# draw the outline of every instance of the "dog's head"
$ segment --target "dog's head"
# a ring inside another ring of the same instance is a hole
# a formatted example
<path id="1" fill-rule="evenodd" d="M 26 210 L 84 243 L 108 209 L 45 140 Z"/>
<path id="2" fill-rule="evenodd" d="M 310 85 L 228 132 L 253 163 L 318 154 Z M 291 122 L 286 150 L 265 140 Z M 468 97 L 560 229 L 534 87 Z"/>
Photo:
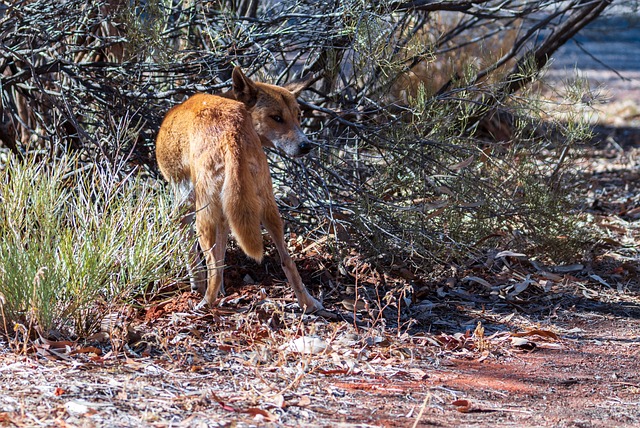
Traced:
<path id="1" fill-rule="evenodd" d="M 283 87 L 253 81 L 246 76 L 239 67 L 235 67 L 232 74 L 233 92 L 235 99 L 245 104 L 251 114 L 254 126 L 261 139 L 263 145 L 277 148 L 294 157 L 303 156 L 310 152 L 313 146 L 300 127 L 301 110 L 296 99 L 300 92 L 307 87 L 305 82 L 289 84 Z"/>

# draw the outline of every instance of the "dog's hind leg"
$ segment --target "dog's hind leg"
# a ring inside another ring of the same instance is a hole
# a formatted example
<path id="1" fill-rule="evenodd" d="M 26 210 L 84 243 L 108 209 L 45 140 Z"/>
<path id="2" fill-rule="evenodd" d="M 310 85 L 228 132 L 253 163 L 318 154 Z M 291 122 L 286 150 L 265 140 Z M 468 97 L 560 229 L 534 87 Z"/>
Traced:
<path id="1" fill-rule="evenodd" d="M 208 277 L 206 293 L 205 292 L 203 301 L 198 305 L 201 307 L 207 304 L 211 307 L 214 305 L 220 291 L 224 292 L 223 278 L 224 262 L 229 230 L 228 226 L 220 216 L 208 217 L 204 212 L 201 216 L 196 215 L 196 222 L 200 246 L 205 256 Z M 217 217 L 219 221 L 212 223 L 212 219 Z"/>
<path id="2" fill-rule="evenodd" d="M 185 211 L 180 220 L 181 228 L 186 231 L 186 242 L 190 244 L 187 266 L 188 275 L 192 292 L 193 291 L 204 295 L 207 285 L 207 278 L 206 271 L 203 266 L 203 260 L 195 229 L 195 193 L 193 187 L 190 182 L 183 181 L 178 183 L 173 183 L 173 194 L 176 205 Z"/>
<path id="3" fill-rule="evenodd" d="M 207 286 L 207 275 L 202 263 L 203 262 L 201 249 L 194 228 L 194 213 L 190 213 L 183 216 L 181 220 L 182 225 L 187 232 L 187 241 L 190 242 L 189 258 L 187 266 L 191 288 L 191 291 L 198 292 L 204 296 Z"/>

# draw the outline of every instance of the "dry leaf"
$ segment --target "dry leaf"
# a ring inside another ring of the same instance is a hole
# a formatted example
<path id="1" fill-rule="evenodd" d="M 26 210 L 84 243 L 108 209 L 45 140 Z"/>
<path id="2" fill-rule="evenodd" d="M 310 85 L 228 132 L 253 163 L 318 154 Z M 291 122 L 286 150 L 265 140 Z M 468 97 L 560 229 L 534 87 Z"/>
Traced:
<path id="1" fill-rule="evenodd" d="M 425 220 L 428 220 L 435 217 L 439 216 L 444 212 L 445 208 L 446 207 L 443 207 L 439 209 L 427 215 L 426 214 Z"/>
<path id="2" fill-rule="evenodd" d="M 388 346 L 390 343 L 387 339 L 386 337 L 376 336 L 372 337 L 368 337 L 364 339 L 364 342 L 369 346 L 376 346 L 374 345 L 383 346 Z"/>
<path id="3" fill-rule="evenodd" d="M 490 289 L 492 288 L 492 285 L 488 282 L 482 278 L 474 276 L 468 276 L 464 278 L 463 277 L 462 281 L 472 281 L 480 284 Z"/>
<path id="4" fill-rule="evenodd" d="M 273 414 L 265 410 L 258 408 L 249 408 L 244 411 L 244 412 L 249 414 L 255 417 L 259 416 L 264 417 L 267 421 L 272 422 L 276 421 L 277 417 Z"/>
<path id="5" fill-rule="evenodd" d="M 456 407 L 456 410 L 460 412 L 465 413 L 469 412 L 471 409 L 471 404 L 469 400 L 462 399 L 458 399 L 451 403 L 452 405 Z"/>
<path id="6" fill-rule="evenodd" d="M 102 354 L 102 350 L 96 347 L 90 346 L 86 346 L 88 347 L 84 347 L 73 350 L 70 353 L 70 355 L 79 354 L 94 354 L 98 356 Z"/>
<path id="7" fill-rule="evenodd" d="M 89 414 L 89 415 L 97 413 L 96 409 L 93 407 L 101 407 L 101 405 L 95 403 L 91 403 L 80 400 L 73 400 L 64 404 L 65 409 L 69 415 L 74 416 L 80 416 Z"/>
<path id="8" fill-rule="evenodd" d="M 566 265 L 549 267 L 549 268 L 552 272 L 561 273 L 577 272 L 583 270 L 584 266 L 581 264 L 574 264 L 570 265 Z"/>
<path id="9" fill-rule="evenodd" d="M 543 280 L 539 281 L 539 284 L 542 288 L 544 292 L 549 292 L 552 288 L 555 283 L 553 281 L 549 280 Z"/>
<path id="10" fill-rule="evenodd" d="M 434 189 L 437 193 L 444 194 L 454 197 L 454 193 L 449 187 L 445 186 L 438 186 Z"/>
<path id="11" fill-rule="evenodd" d="M 342 305 L 346 310 L 353 311 L 355 307 L 356 312 L 357 311 L 363 311 L 368 310 L 368 304 L 362 300 L 355 301 L 354 299 L 343 299 L 341 302 Z"/>
<path id="12" fill-rule="evenodd" d="M 609 284 L 602 278 L 598 275 L 596 274 L 592 274 L 588 276 L 601 284 L 607 287 L 611 288 L 613 287 Z"/>
<path id="13" fill-rule="evenodd" d="M 559 275 L 546 271 L 540 271 L 537 273 L 543 277 L 553 281 L 555 282 L 559 282 L 562 281 L 563 277 Z"/>
<path id="14" fill-rule="evenodd" d="M 304 395 L 302 396 L 301 396 L 296 404 L 299 407 L 305 407 L 311 404 L 311 400 L 308 396 Z"/>
<path id="15" fill-rule="evenodd" d="M 634 220 L 640 219 L 640 207 L 636 207 L 626 212 L 626 216 Z"/>
<path id="16" fill-rule="evenodd" d="M 512 291 L 508 293 L 509 298 L 510 297 L 514 297 L 516 296 L 527 289 L 530 284 L 536 282 L 533 280 L 531 280 L 529 275 L 527 275 L 526 279 L 523 281 L 514 285 Z"/>
<path id="17" fill-rule="evenodd" d="M 214 401 L 216 401 L 224 410 L 232 412 L 237 412 L 238 410 L 231 406 L 227 404 L 217 395 L 211 391 L 210 392 L 210 393 Z"/>
<path id="18" fill-rule="evenodd" d="M 76 343 L 71 341 L 59 341 L 49 340 L 42 337 L 40 337 L 40 340 L 46 345 L 52 349 L 65 349 L 73 347 L 77 344 Z"/>
<path id="19" fill-rule="evenodd" d="M 272 404 L 279 408 L 283 409 L 284 408 L 288 405 L 287 404 L 283 395 L 282 394 L 278 394 L 274 396 L 272 400 L 273 400 Z"/>
<path id="20" fill-rule="evenodd" d="M 461 203 L 457 205 L 461 208 L 476 208 L 481 206 L 484 205 L 485 201 L 486 200 L 477 200 L 479 201 L 462 203 Z"/>
<path id="21" fill-rule="evenodd" d="M 513 347 L 517 348 L 523 351 L 531 351 L 536 350 L 537 346 L 534 342 L 530 341 L 527 339 L 519 337 L 512 337 L 511 339 L 511 343 Z"/>
<path id="22" fill-rule="evenodd" d="M 327 370 L 323 369 L 319 369 L 316 371 L 320 374 L 328 376 L 333 375 L 338 375 L 345 374 L 349 373 L 349 369 L 335 369 Z"/>
<path id="23" fill-rule="evenodd" d="M 285 347 L 291 351 L 298 352 L 304 354 L 318 354 L 323 352 L 330 347 L 325 341 L 319 338 L 315 337 L 304 336 L 289 342 Z"/>
<path id="24" fill-rule="evenodd" d="M 512 346 L 523 346 L 528 344 L 529 342 L 529 340 L 524 338 L 518 337 L 513 337 L 512 336 L 511 341 Z"/>
<path id="25" fill-rule="evenodd" d="M 524 337 L 536 335 L 542 337 L 550 338 L 554 340 L 560 340 L 559 336 L 555 333 L 550 331 L 538 329 L 534 329 L 526 332 L 523 332 L 511 333 L 511 336 L 516 337 Z"/>
<path id="26" fill-rule="evenodd" d="M 485 360 L 491 355 L 489 350 L 484 350 L 483 352 L 482 350 L 481 356 L 476 360 L 479 362 L 481 362 Z"/>
<path id="27" fill-rule="evenodd" d="M 457 172 L 465 168 L 470 165 L 473 161 L 475 157 L 475 155 L 471 155 L 470 157 L 464 160 L 463 161 L 453 165 L 450 165 L 448 168 L 453 171 Z"/>
<path id="28" fill-rule="evenodd" d="M 433 210 L 440 209 L 445 207 L 449 205 L 449 201 L 446 199 L 438 199 L 424 204 L 422 208 L 423 212 Z"/>
<path id="29" fill-rule="evenodd" d="M 502 251 L 495 255 L 495 258 L 508 257 L 527 257 L 526 254 L 519 253 L 506 250 L 507 251 Z"/>
<path id="30" fill-rule="evenodd" d="M 86 340 L 90 342 L 94 342 L 103 343 L 108 342 L 110 338 L 109 333 L 102 331 L 99 332 L 94 334 L 88 337 Z"/>

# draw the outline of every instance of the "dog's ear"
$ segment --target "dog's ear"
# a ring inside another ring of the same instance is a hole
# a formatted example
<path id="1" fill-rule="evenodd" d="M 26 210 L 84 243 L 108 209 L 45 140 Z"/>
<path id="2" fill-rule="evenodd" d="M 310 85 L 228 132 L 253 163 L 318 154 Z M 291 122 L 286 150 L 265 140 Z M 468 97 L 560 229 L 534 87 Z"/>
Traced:
<path id="1" fill-rule="evenodd" d="M 249 108 L 253 107 L 257 101 L 258 89 L 254 82 L 243 73 L 240 67 L 236 66 L 233 70 L 232 75 L 232 87 L 236 100 L 245 104 Z"/>
<path id="2" fill-rule="evenodd" d="M 296 80 L 288 83 L 284 85 L 284 88 L 288 90 L 296 97 L 298 97 L 302 91 L 308 88 L 319 79 L 322 75 L 308 75 Z"/>

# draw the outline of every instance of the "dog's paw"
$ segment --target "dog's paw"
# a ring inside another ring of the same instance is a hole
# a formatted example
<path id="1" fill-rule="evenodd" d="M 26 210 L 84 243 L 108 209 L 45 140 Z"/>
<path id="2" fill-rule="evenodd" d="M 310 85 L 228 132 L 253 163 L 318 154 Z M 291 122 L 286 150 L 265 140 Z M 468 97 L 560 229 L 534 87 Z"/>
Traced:
<path id="1" fill-rule="evenodd" d="M 303 307 L 305 314 L 312 314 L 316 312 L 324 310 L 324 308 L 322 304 L 317 300 L 315 298 L 311 297 L 310 301 L 303 305 Z"/>
<path id="2" fill-rule="evenodd" d="M 198 311 L 207 309 L 209 306 L 209 304 L 206 298 L 204 298 L 193 308 Z"/>

